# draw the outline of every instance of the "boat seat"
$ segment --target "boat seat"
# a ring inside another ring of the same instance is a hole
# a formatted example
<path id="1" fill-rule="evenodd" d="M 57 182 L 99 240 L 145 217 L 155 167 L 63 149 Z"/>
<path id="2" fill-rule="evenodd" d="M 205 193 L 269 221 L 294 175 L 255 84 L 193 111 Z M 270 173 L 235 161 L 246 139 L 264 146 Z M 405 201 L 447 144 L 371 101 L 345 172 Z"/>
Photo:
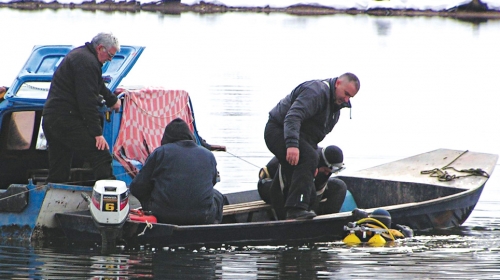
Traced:
<path id="1" fill-rule="evenodd" d="M 255 201 L 240 203 L 224 205 L 223 208 L 223 215 L 226 216 L 231 215 L 248 213 L 247 222 L 251 222 L 253 218 L 253 213 L 260 211 L 265 211 L 268 213 L 270 220 L 277 220 L 276 214 L 275 214 L 274 210 L 271 205 L 262 200 L 257 200 L 259 201 Z"/>

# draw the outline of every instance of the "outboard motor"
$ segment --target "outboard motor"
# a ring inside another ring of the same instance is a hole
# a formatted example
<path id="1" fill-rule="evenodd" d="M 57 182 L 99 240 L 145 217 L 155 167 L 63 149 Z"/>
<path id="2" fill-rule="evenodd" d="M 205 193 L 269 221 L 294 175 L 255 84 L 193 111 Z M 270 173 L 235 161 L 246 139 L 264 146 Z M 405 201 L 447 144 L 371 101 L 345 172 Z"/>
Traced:
<path id="1" fill-rule="evenodd" d="M 98 180 L 94 186 L 92 196 L 89 201 L 90 205 L 90 211 L 94 221 L 102 237 L 102 246 L 103 250 L 115 247 L 117 238 L 121 236 L 121 230 L 123 225 L 127 219 L 129 212 L 129 190 L 127 187 L 125 182 L 118 180 Z"/>

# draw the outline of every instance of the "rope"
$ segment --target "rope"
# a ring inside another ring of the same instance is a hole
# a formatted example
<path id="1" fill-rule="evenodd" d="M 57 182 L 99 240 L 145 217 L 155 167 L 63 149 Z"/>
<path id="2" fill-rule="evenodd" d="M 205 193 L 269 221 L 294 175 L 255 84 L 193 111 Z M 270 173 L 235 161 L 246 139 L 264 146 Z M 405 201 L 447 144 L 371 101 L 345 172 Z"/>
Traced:
<path id="1" fill-rule="evenodd" d="M 459 178 L 471 176 L 482 176 L 488 178 L 491 176 L 487 172 L 479 168 L 462 169 L 460 170 L 450 166 L 452 164 L 457 160 L 463 155 L 468 152 L 468 149 L 459 155 L 448 164 L 441 168 L 435 168 L 431 170 L 427 170 L 421 171 L 421 174 L 429 174 L 430 177 L 437 177 L 439 181 L 451 181 Z M 447 169 L 451 169 L 457 172 L 470 173 L 466 175 L 460 176 L 448 174 Z"/>
<path id="2" fill-rule="evenodd" d="M 0 201 L 8 199 L 19 195 L 24 195 L 22 194 L 28 193 L 37 189 L 39 188 L 37 186 L 36 188 L 25 190 L 27 191 L 24 191 L 14 194 L 1 198 L 0 197 Z"/>
<path id="3" fill-rule="evenodd" d="M 262 168 L 259 166 L 257 166 L 257 165 L 250 162 L 242 158 L 227 151 L 224 152 L 229 153 L 227 154 L 231 155 L 243 161 L 244 161 L 249 164 L 258 168 Z"/>
<path id="4" fill-rule="evenodd" d="M 153 224 L 148 222 L 149 221 L 146 221 L 146 225 L 143 231 L 136 236 L 141 236 L 145 234 L 145 232 L 147 229 L 151 229 L 153 228 Z"/>
<path id="5" fill-rule="evenodd" d="M 443 169 L 447 169 L 446 168 L 457 160 L 463 155 L 469 151 L 467 150 L 466 150 L 459 155 L 453 160 L 448 164 L 443 167 Z"/>
<path id="6" fill-rule="evenodd" d="M 25 86 L 31 89 L 41 91 L 47 91 L 48 93 L 49 89 L 47 88 L 36 87 L 26 83 L 22 85 Z"/>

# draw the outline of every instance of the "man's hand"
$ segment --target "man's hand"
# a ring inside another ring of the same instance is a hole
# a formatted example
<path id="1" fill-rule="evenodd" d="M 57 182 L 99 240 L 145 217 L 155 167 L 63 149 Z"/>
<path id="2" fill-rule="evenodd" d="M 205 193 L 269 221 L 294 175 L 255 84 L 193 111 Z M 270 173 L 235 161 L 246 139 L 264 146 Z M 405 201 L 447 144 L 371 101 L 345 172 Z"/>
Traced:
<path id="1" fill-rule="evenodd" d="M 98 150 L 102 150 L 109 149 L 109 146 L 104 137 L 101 135 L 102 136 L 97 136 L 95 137 L 96 141 L 96 147 Z"/>
<path id="2" fill-rule="evenodd" d="M 289 164 L 293 166 L 298 164 L 300 152 L 299 153 L 299 148 L 295 147 L 288 147 L 287 150 L 286 160 L 287 160 Z"/>
<path id="3" fill-rule="evenodd" d="M 110 109 L 116 111 L 114 112 L 119 112 L 121 105 L 121 101 L 119 98 L 116 103 L 111 107 L 110 108 Z"/>

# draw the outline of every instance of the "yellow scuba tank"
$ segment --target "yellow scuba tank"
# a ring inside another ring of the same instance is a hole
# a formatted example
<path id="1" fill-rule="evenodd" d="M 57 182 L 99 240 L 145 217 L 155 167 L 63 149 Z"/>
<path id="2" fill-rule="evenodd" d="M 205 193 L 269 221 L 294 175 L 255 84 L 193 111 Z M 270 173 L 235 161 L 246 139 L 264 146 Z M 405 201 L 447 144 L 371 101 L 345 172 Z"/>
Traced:
<path id="1" fill-rule="evenodd" d="M 376 246 L 376 247 L 380 246 L 384 246 L 386 242 L 385 238 L 383 237 L 378 233 L 376 234 L 375 234 L 367 241 L 368 245 L 372 246 Z"/>
<path id="2" fill-rule="evenodd" d="M 350 233 L 343 239 L 343 242 L 348 245 L 356 245 L 362 243 L 360 239 L 355 232 L 359 231 L 363 232 L 364 239 L 367 232 L 370 232 L 374 235 L 368 240 L 367 244 L 371 246 L 384 246 L 386 243 L 386 239 L 380 235 L 384 233 L 388 234 L 390 239 L 394 241 L 395 239 L 390 230 L 386 226 L 385 224 L 374 218 L 368 217 L 352 223 L 348 223 L 348 226 L 344 226 L 344 230 L 349 230 Z M 373 222 L 379 226 L 370 226 L 369 224 L 365 226 L 360 224 L 368 222 Z"/>
<path id="3" fill-rule="evenodd" d="M 357 235 L 356 235 L 354 231 L 351 231 L 343 240 L 344 243 L 348 245 L 356 245 L 361 243 L 361 241 Z"/>

